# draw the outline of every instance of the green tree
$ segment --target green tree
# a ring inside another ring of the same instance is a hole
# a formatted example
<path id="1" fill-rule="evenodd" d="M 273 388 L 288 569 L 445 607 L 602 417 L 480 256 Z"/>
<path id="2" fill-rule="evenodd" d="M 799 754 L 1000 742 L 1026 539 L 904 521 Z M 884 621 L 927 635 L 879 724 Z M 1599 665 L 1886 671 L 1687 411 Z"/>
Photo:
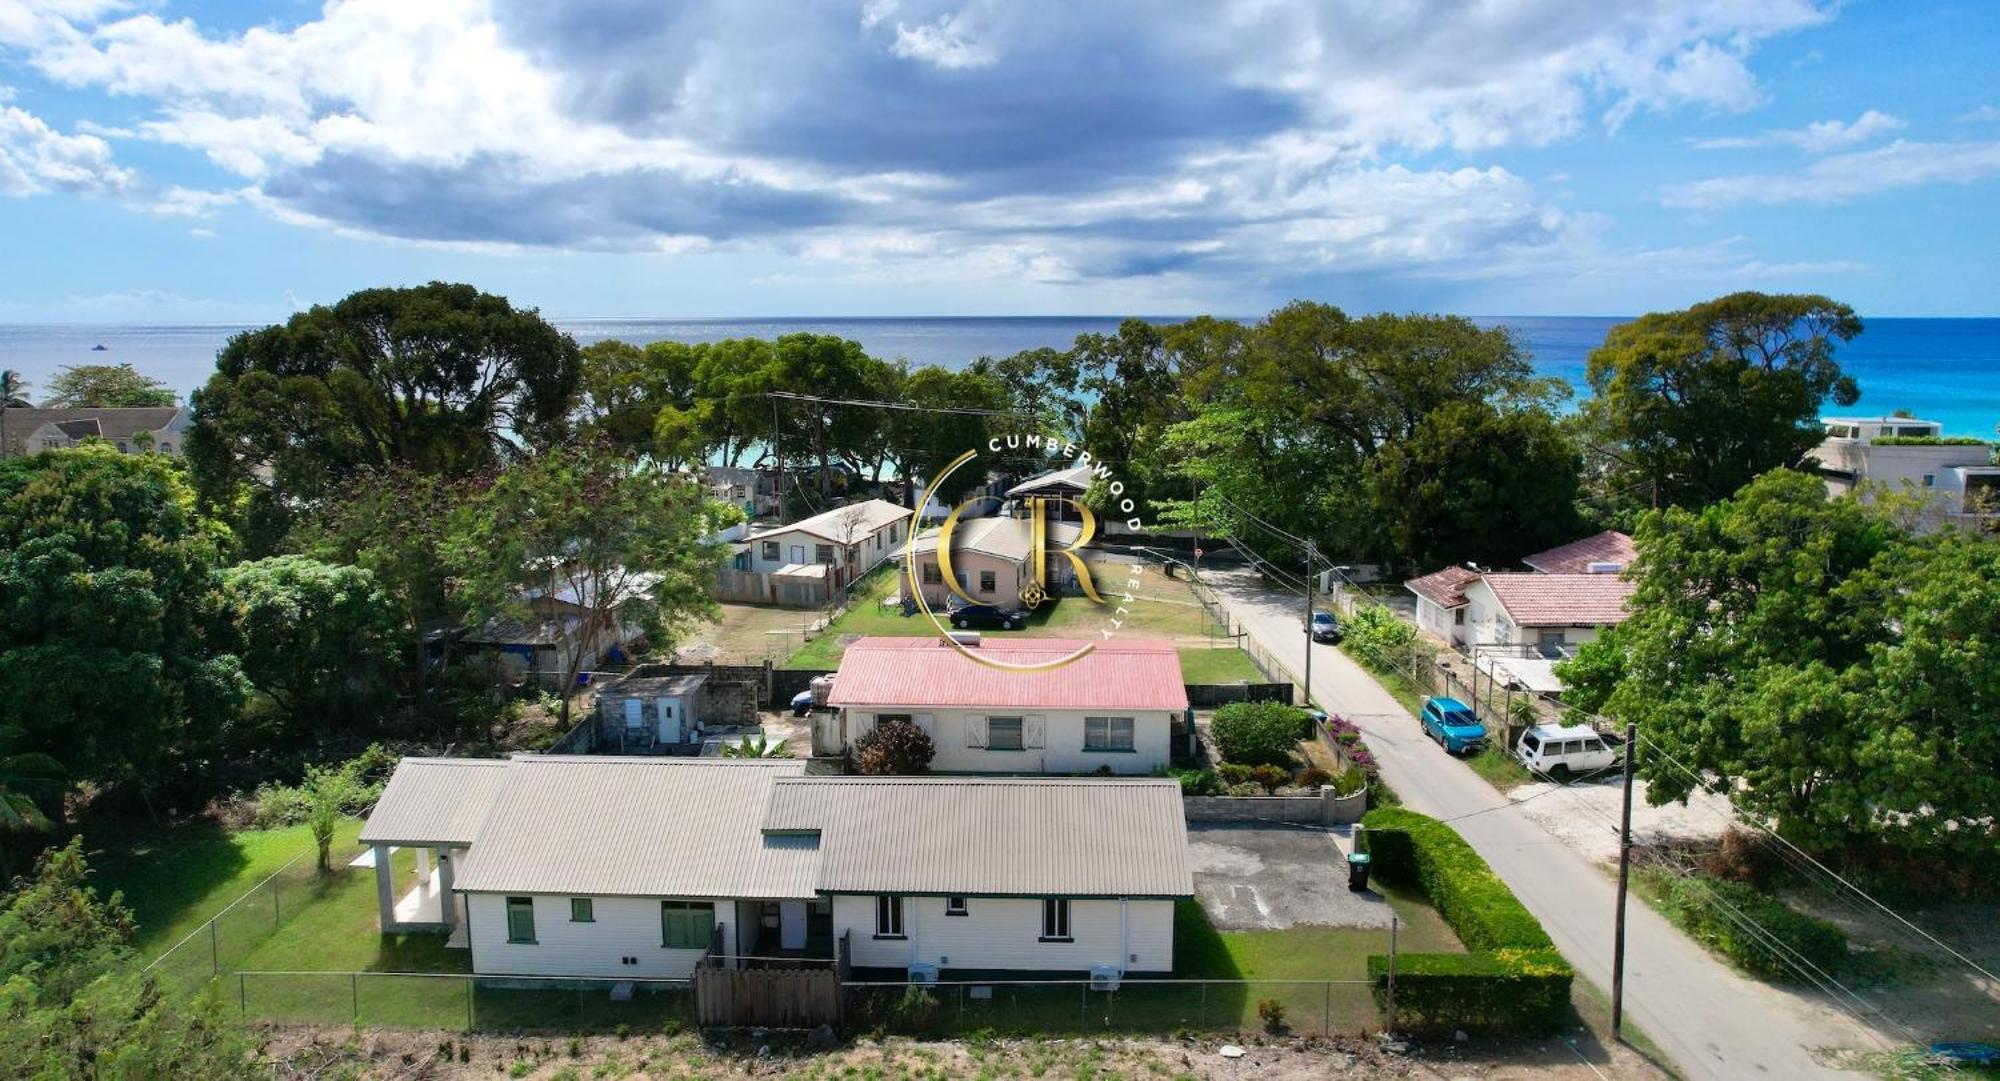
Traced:
<path id="1" fill-rule="evenodd" d="M 242 669 L 253 685 L 279 705 L 291 733 L 302 734 L 375 727 L 390 691 L 389 674 L 401 624 L 398 611 L 367 569 L 327 563 L 301 555 L 285 555 L 239 564 L 224 571 L 223 584 L 238 632 Z"/>
<path id="2" fill-rule="evenodd" d="M 705 347 L 670 341 L 653 342 L 641 347 L 616 340 L 606 340 L 584 347 L 582 381 L 584 414 L 588 428 L 618 446 L 653 455 L 671 469 L 701 459 L 705 440 L 678 437 L 670 425 L 668 439 L 657 439 L 662 411 L 683 415 L 696 408 L 696 371 Z"/>
<path id="3" fill-rule="evenodd" d="M 31 384 L 17 371 L 12 369 L 0 370 L 0 408 L 26 408 L 32 405 L 26 394 Z"/>
<path id="4" fill-rule="evenodd" d="M 934 412 L 929 410 L 1007 410 L 1010 398 L 1005 384 L 993 375 L 969 370 L 954 372 L 932 364 L 911 371 L 903 381 L 902 399 L 926 409 L 891 413 L 888 420 L 893 453 L 905 482 L 904 505 L 912 504 L 917 490 L 965 450 L 984 449 L 991 436 L 1010 430 L 1009 418 Z M 976 470 L 965 469 L 949 478 L 936 497 L 947 506 L 953 505 L 968 491 L 985 480 Z"/>
<path id="5" fill-rule="evenodd" d="M 1503 411 L 1483 402 L 1451 402 L 1429 412 L 1409 436 L 1384 446 L 1369 463 L 1367 478 L 1370 501 L 1389 548 L 1407 568 L 1422 569 L 1469 560 L 1501 566 L 1576 536 L 1580 457 L 1568 435 L 1548 411 L 1537 409 Z"/>
<path id="6" fill-rule="evenodd" d="M 1742 291 L 1675 312 L 1652 313 L 1613 329 L 1589 358 L 1587 374 L 1593 393 L 1583 413 L 1592 438 L 1602 446 L 1607 462 L 1601 488 L 1655 505 L 1698 506 L 1723 499 L 1773 467 L 1796 467 L 1823 436 L 1817 417 L 1826 402 L 1849 406 L 1860 392 L 1834 359 L 1835 346 L 1861 334 L 1862 322 L 1849 307 L 1818 295 L 1772 295 Z"/>
<path id="7" fill-rule="evenodd" d="M 89 884 L 81 837 L 44 855 L 34 874 L 0 904 L 0 1014 L 9 1022 L 0 1028 L 0 1073 L 19 1078 L 128 1078 L 193 1079 L 266 1076 L 246 1035 L 211 994 L 187 1002 L 171 996 L 142 971 L 128 944 L 135 926 L 118 893 L 103 901 Z"/>
<path id="8" fill-rule="evenodd" d="M 205 502 L 239 516 L 246 526 L 246 545 L 254 554 L 274 550 L 298 509 L 319 504 L 361 471 L 406 467 L 422 473 L 460 475 L 494 466 L 517 450 L 517 440 L 535 448 L 563 435 L 578 402 L 583 363 L 575 342 L 530 311 L 466 285 L 435 283 L 415 288 L 373 289 L 297 314 L 285 324 L 239 334 L 219 353 L 216 373 L 193 398 L 195 421 L 186 449 Z"/>
<path id="9" fill-rule="evenodd" d="M 138 373 L 129 363 L 113 365 L 83 365 L 65 366 L 49 383 L 49 396 L 45 403 L 46 408 L 96 408 L 165 407 L 176 405 L 176 393 L 164 383 Z"/>
<path id="10" fill-rule="evenodd" d="M 174 770 L 199 768 L 234 723 L 245 690 L 217 570 L 225 532 L 200 516 L 179 464 L 168 458 L 119 454 L 107 447 L 85 447 L 0 462 L 0 724 L 21 729 L 23 750 L 54 754 L 79 782 L 131 781 L 150 789 Z"/>
<path id="11" fill-rule="evenodd" d="M 1849 499 L 1828 500 L 1817 477 L 1775 469 L 1718 504 L 1698 510 L 1668 509 L 1641 517 L 1630 615 L 1561 668 L 1570 704 L 1637 723 L 1648 745 L 1637 760 L 1655 803 L 1683 797 L 1701 783 L 1723 792 L 1801 845 L 1829 851 L 1869 842 L 1895 841 L 1993 855 L 1996 839 L 1985 821 L 2000 794 L 2000 725 L 1990 704 L 2000 689 L 1989 660 L 2000 637 L 2000 546 L 1993 539 L 1953 534 L 1916 539 L 1893 525 L 1881 509 Z"/>
<path id="12" fill-rule="evenodd" d="M 724 549 L 707 538 L 740 518 L 738 511 L 708 499 L 701 486 L 644 463 L 636 464 L 597 442 L 558 445 L 502 470 L 488 490 L 466 501 L 453 516 L 444 551 L 462 602 L 472 620 L 503 618 L 540 623 L 545 618 L 532 609 L 535 598 L 566 598 L 584 608 L 581 618 L 550 621 L 568 663 L 560 675 L 564 721 L 568 715 L 568 693 L 589 657 L 587 647 L 625 624 L 639 627 L 656 646 L 670 646 L 691 621 L 713 617 L 718 609 L 708 593 Z"/>

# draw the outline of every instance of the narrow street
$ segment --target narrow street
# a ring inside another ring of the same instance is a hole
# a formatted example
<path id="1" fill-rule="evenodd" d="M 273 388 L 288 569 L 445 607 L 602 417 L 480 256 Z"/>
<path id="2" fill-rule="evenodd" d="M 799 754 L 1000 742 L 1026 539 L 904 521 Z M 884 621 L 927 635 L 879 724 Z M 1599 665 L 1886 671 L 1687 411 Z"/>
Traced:
<path id="1" fill-rule="evenodd" d="M 1451 821 L 1538 918 L 1581 976 L 1609 993 L 1616 882 L 1574 850 L 1551 836 L 1468 768 L 1423 737 L 1415 720 L 1371 675 L 1331 645 L 1312 646 L 1312 696 L 1318 706 L 1360 726 L 1386 780 L 1412 810 Z M 1847 1017 L 1810 1000 L 1740 976 L 1634 898 L 1629 904 L 1624 1006 L 1628 1022 L 1637 1024 L 1687 1078 L 1791 1078 L 1852 1076 L 1817 1065 L 1810 1048 L 1876 1046 L 1874 1040 Z M 1302 675 L 1307 644 L 1298 596 L 1268 591 L 1250 571 L 1203 573 L 1237 621 L 1268 652 Z"/>

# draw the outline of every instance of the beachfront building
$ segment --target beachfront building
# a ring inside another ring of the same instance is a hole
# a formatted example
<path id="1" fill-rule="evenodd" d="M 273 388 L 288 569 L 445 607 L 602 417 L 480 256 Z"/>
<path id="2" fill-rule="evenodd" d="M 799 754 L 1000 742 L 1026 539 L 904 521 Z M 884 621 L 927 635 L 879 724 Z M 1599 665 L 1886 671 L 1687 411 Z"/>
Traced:
<path id="1" fill-rule="evenodd" d="M 737 967 L 745 959 L 827 959 L 844 939 L 853 965 L 901 974 L 945 970 L 1106 973 L 1167 972 L 1173 968 L 1173 903 L 1193 894 L 1179 786 L 1172 779 L 1100 780 L 807 777 L 803 761 L 526 756 L 506 760 L 406 759 L 398 767 L 360 834 L 373 855 L 383 933 L 432 931 L 470 952 L 476 975 L 685 980 L 700 963 Z M 416 847 L 422 858 L 415 880 L 401 896 L 391 858 L 394 847 Z"/>
<path id="2" fill-rule="evenodd" d="M 913 723 L 930 735 L 936 749 L 931 769 L 939 773 L 1032 774 L 1150 774 L 1170 766 L 1176 746 L 1189 750 L 1188 700 L 1176 648 L 1166 640 L 1116 638 L 1096 641 L 1093 651 L 1072 663 L 1041 671 L 1008 671 L 977 663 L 941 640 L 929 637 L 868 637 L 846 647 L 827 700 L 831 710 L 814 715 L 814 755 L 843 755 L 879 724 L 894 719 Z M 1005 665 L 1024 666 L 1056 661 L 1091 643 L 1081 640 L 984 636 L 959 635 L 966 647 Z"/>
<path id="3" fill-rule="evenodd" d="M 1941 423 L 1918 418 L 1892 417 L 1837 417 L 1824 420 L 1826 437 L 1811 455 L 1832 496 L 1854 494 L 1864 499 L 1879 491 L 1898 492 L 1918 497 L 1922 505 L 1916 525 L 1920 530 L 1953 526 L 1990 529 L 2000 525 L 2000 465 L 1995 465 L 1993 445 L 1978 439 L 1944 437 Z"/>
<path id="4" fill-rule="evenodd" d="M 32 455 L 48 450 L 72 448 L 92 439 L 100 440 L 124 453 L 157 453 L 177 456 L 183 453 L 185 437 L 192 420 L 186 406 L 120 408 L 0 408 L 0 458 Z"/>

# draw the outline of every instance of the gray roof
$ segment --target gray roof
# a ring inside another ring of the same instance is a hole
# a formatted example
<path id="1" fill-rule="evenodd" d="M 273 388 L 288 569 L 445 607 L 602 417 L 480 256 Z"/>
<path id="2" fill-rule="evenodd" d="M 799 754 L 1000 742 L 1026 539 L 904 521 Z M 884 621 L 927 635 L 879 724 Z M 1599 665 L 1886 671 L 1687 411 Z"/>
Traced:
<path id="1" fill-rule="evenodd" d="M 1180 787 L 1171 779 L 1136 780 L 1020 778 L 801 778 L 776 783 L 764 827 L 773 835 L 819 833 L 818 889 L 824 893 L 966 894 L 983 896 L 1186 897 L 1193 894 Z"/>
<path id="2" fill-rule="evenodd" d="M 454 881 L 460 889 L 477 892 L 544 893 L 711 898 L 805 899 L 814 897 L 814 847 L 802 838 L 765 838 L 759 828 L 774 780 L 802 775 L 803 760 L 770 761 L 546 756 L 513 759 L 508 776 Z"/>
<path id="3" fill-rule="evenodd" d="M 23 442 L 44 424 L 71 425 L 80 422 L 94 422 L 96 431 L 79 430 L 71 435 L 97 435 L 109 440 L 128 439 L 142 431 L 154 432 L 167 428 L 181 412 L 183 406 L 162 407 L 100 408 L 0 408 L 0 454 L 15 454 L 20 452 Z"/>
<path id="4" fill-rule="evenodd" d="M 961 519 L 955 526 L 952 539 L 952 552 L 972 551 L 1019 563 L 1028 558 L 1032 551 L 1033 521 L 1027 518 L 994 517 Z M 1081 532 L 1081 526 L 1072 523 L 1046 522 L 1046 544 L 1059 547 L 1071 544 Z M 918 555 L 935 552 L 940 530 L 932 529 L 914 542 L 912 547 Z"/>
<path id="5" fill-rule="evenodd" d="M 679 674 L 665 676 L 629 677 L 602 685 L 597 694 L 597 699 L 636 697 L 646 698 L 661 697 L 680 697 L 697 691 L 706 681 L 706 674 Z"/>
<path id="6" fill-rule="evenodd" d="M 1080 492 L 1088 489 L 1094 480 L 1095 467 L 1088 465 L 1077 465 L 1047 472 L 1022 482 L 1009 489 L 1006 494 L 1012 496 L 1061 489 L 1073 489 Z"/>
<path id="7" fill-rule="evenodd" d="M 796 531 L 844 544 L 860 542 L 895 520 L 910 518 L 911 510 L 880 499 L 870 499 L 830 509 L 793 523 L 769 526 L 755 531 L 743 539 L 754 542 Z"/>
<path id="8" fill-rule="evenodd" d="M 500 759 L 408 758 L 401 760 L 359 835 L 363 843 L 469 845 L 475 838 L 510 764 Z"/>

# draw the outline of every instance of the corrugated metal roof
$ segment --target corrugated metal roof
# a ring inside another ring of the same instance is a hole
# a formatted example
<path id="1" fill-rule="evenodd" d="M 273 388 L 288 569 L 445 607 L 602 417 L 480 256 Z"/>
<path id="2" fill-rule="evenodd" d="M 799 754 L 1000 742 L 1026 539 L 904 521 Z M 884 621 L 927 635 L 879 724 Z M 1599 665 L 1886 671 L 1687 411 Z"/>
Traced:
<path id="1" fill-rule="evenodd" d="M 1616 530 L 1607 530 L 1548 550 L 1524 557 L 1522 563 L 1534 570 L 1548 574 L 1586 573 L 1592 563 L 1616 563 L 1621 569 L 1630 565 L 1637 556 L 1636 544 L 1630 536 Z"/>
<path id="2" fill-rule="evenodd" d="M 1088 465 L 1077 465 L 1054 470 L 1038 475 L 1008 489 L 1007 496 L 1013 496 L 1063 489 L 1088 490 L 1094 478 L 1095 467 Z"/>
<path id="3" fill-rule="evenodd" d="M 802 532 L 841 544 L 857 543 L 894 520 L 910 518 L 911 510 L 880 499 L 871 499 L 831 509 L 790 524 L 774 525 L 752 533 L 745 540 L 754 542 L 795 531 Z"/>
<path id="4" fill-rule="evenodd" d="M 774 780 L 803 774 L 803 761 L 530 756 L 516 759 L 455 881 L 467 891 L 686 897 L 797 899 L 814 897 L 815 847 L 799 838 L 765 838 L 760 828 Z"/>
<path id="5" fill-rule="evenodd" d="M 1634 591 L 1635 584 L 1614 574 L 1495 573 L 1483 575 L 1481 579 L 1517 626 L 1605 626 L 1618 624 L 1626 617 L 1625 603 Z"/>
<path id="6" fill-rule="evenodd" d="M 849 645 L 842 657 L 828 703 L 834 706 L 860 705 L 1185 711 L 1188 701 L 1176 647 L 1169 640 L 1116 638 L 1097 642 L 1050 638 L 1001 638 L 989 635 L 975 649 L 1007 664 L 1026 665 L 1058 660 L 1091 643 L 1095 650 L 1076 661 L 1051 670 L 1031 672 L 1001 670 L 972 661 L 938 639 L 927 637 L 868 637 Z"/>
<path id="7" fill-rule="evenodd" d="M 504 759 L 410 758 L 401 759 L 359 835 L 363 843 L 468 845 L 475 839 L 511 762 Z"/>
<path id="8" fill-rule="evenodd" d="M 1193 892 L 1179 783 L 1169 779 L 859 778 L 801 778 L 776 782 L 764 826 L 772 831 L 820 831 L 818 889 L 830 893 L 948 894 L 1085 897 L 1187 897 Z"/>

